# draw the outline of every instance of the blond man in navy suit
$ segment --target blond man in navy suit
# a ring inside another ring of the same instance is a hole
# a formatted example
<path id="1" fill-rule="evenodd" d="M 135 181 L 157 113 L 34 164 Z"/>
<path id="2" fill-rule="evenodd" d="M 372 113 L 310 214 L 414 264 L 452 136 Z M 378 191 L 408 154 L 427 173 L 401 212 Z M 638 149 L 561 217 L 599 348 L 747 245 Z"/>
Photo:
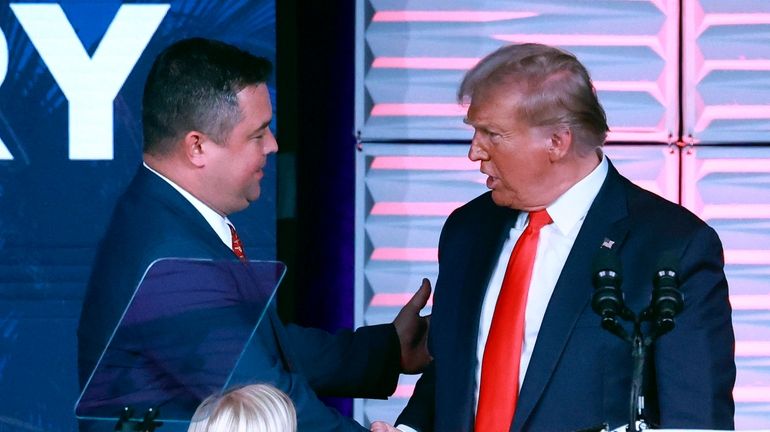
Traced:
<path id="1" fill-rule="evenodd" d="M 403 431 L 476 431 L 485 370 L 485 351 L 509 257 L 516 241 L 528 225 L 531 213 L 546 210 L 553 222 L 541 228 L 525 305 L 523 341 L 518 362 L 518 398 L 511 417 L 499 430 L 522 431 L 567 431 L 594 427 L 606 422 L 613 428 L 628 423 L 632 370 L 631 345 L 601 328 L 600 319 L 592 309 L 592 263 L 600 248 L 610 249 L 621 262 L 626 306 L 637 313 L 650 304 L 652 281 L 662 254 L 675 257 L 685 307 L 675 319 L 675 329 L 659 338 L 649 352 L 645 402 L 648 421 L 666 428 L 733 429 L 734 406 L 732 391 L 735 379 L 734 338 L 721 243 L 715 231 L 687 210 L 642 189 L 620 175 L 602 149 L 609 126 L 586 68 L 569 52 L 536 43 L 505 46 L 486 57 L 467 73 L 459 89 L 459 101 L 469 105 L 466 121 L 474 130 L 468 158 L 479 163 L 489 191 L 453 212 L 444 225 L 439 244 L 439 272 L 435 291 L 429 345 L 434 361 L 420 379 L 408 404 L 395 424 Z M 376 423 L 371 430 L 392 430 L 391 425 Z"/>

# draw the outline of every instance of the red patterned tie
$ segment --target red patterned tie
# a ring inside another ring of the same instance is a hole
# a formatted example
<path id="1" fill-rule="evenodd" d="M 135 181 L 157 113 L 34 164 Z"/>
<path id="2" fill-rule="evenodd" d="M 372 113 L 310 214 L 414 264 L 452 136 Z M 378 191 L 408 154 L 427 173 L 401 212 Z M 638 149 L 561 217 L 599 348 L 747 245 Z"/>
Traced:
<path id="1" fill-rule="evenodd" d="M 483 356 L 481 381 L 475 428 L 475 432 L 506 432 L 510 430 L 516 407 L 519 390 L 519 375 L 521 351 L 524 337 L 525 313 L 527 297 L 541 228 L 553 221 L 545 210 L 530 212 L 528 225 L 517 241 L 508 263 L 501 289 L 497 302 Z"/>
<path id="2" fill-rule="evenodd" d="M 233 225 L 228 224 L 231 233 L 232 241 L 232 249 L 235 255 L 242 261 L 246 260 L 246 258 L 241 241 Z"/>

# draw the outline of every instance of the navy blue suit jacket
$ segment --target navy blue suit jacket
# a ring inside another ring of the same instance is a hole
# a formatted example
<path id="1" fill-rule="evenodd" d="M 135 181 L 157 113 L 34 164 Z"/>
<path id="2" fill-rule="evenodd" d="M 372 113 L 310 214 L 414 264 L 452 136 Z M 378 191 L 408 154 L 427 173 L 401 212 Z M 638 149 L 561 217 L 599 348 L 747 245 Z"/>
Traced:
<path id="1" fill-rule="evenodd" d="M 81 388 L 88 378 L 129 300 L 148 266 L 159 258 L 235 259 L 233 252 L 224 244 L 196 209 L 165 181 L 141 166 L 124 195 L 119 200 L 104 238 L 98 250 L 85 298 L 78 330 L 79 375 Z M 250 352 L 255 381 L 272 383 L 289 395 L 297 408 L 299 431 L 365 430 L 361 426 L 324 405 L 317 396 L 336 396 L 385 398 L 395 390 L 399 372 L 400 348 L 393 324 L 364 327 L 355 332 L 344 331 L 333 335 L 320 330 L 281 324 L 273 305 L 258 330 L 254 345 Z"/>
<path id="2" fill-rule="evenodd" d="M 593 258 L 606 238 L 613 240 L 623 268 L 623 289 L 627 304 L 636 314 L 650 303 L 653 273 L 663 251 L 673 251 L 680 258 L 680 280 L 685 303 L 674 330 L 658 339 L 648 362 L 651 372 L 646 401 L 655 422 L 666 428 L 732 429 L 734 409 L 732 390 L 735 381 L 734 340 L 721 243 L 713 230 L 688 211 L 630 183 L 610 164 L 608 175 L 583 224 L 552 294 L 522 387 L 511 431 L 567 431 L 596 426 L 607 421 L 612 428 L 628 423 L 632 362 L 630 345 L 600 327 L 600 319 L 591 309 Z M 409 402 L 397 422 L 422 431 L 473 431 L 477 339 L 481 307 L 487 285 L 510 226 L 519 212 L 495 205 L 488 192 L 453 212 L 444 226 L 439 245 L 439 274 L 435 290 L 429 344 L 434 361 L 419 381 Z"/>

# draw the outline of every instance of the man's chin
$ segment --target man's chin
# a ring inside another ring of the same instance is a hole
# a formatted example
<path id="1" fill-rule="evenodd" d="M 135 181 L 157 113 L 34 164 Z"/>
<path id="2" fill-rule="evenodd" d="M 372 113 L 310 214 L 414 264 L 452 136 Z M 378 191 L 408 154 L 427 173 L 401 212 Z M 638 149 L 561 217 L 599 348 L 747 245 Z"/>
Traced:
<path id="1" fill-rule="evenodd" d="M 498 192 L 492 189 L 491 193 L 491 197 L 494 203 L 499 206 L 503 207 L 507 206 L 507 204 L 502 195 Z"/>
<path id="2" fill-rule="evenodd" d="M 238 203 L 236 207 L 234 204 L 234 208 L 231 213 L 239 212 L 247 209 L 253 202 L 258 200 L 260 194 L 258 193 L 246 195 L 248 196 L 243 196 L 243 200 Z"/>
<path id="3" fill-rule="evenodd" d="M 246 197 L 248 203 L 251 203 L 258 200 L 261 195 L 261 187 L 260 189 L 259 187 L 249 193 Z"/>
<path id="4" fill-rule="evenodd" d="M 516 206 L 510 198 L 499 192 L 492 190 L 491 197 L 493 201 L 497 206 L 517 209 L 520 208 Z"/>

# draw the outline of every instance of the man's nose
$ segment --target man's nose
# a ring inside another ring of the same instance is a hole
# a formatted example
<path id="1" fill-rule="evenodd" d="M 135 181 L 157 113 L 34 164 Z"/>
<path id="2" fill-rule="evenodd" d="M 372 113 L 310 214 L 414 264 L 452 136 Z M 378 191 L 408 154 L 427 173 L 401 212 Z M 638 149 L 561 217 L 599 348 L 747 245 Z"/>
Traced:
<path id="1" fill-rule="evenodd" d="M 487 156 L 483 149 L 480 143 L 480 137 L 478 132 L 475 132 L 471 141 L 471 144 L 468 153 L 468 158 L 472 161 L 478 161 L 482 160 Z"/>
<path id="2" fill-rule="evenodd" d="M 273 131 L 267 130 L 268 135 L 266 138 L 264 149 L 264 153 L 267 154 L 275 153 L 279 150 L 278 146 L 277 141 L 275 137 L 272 132 Z"/>

